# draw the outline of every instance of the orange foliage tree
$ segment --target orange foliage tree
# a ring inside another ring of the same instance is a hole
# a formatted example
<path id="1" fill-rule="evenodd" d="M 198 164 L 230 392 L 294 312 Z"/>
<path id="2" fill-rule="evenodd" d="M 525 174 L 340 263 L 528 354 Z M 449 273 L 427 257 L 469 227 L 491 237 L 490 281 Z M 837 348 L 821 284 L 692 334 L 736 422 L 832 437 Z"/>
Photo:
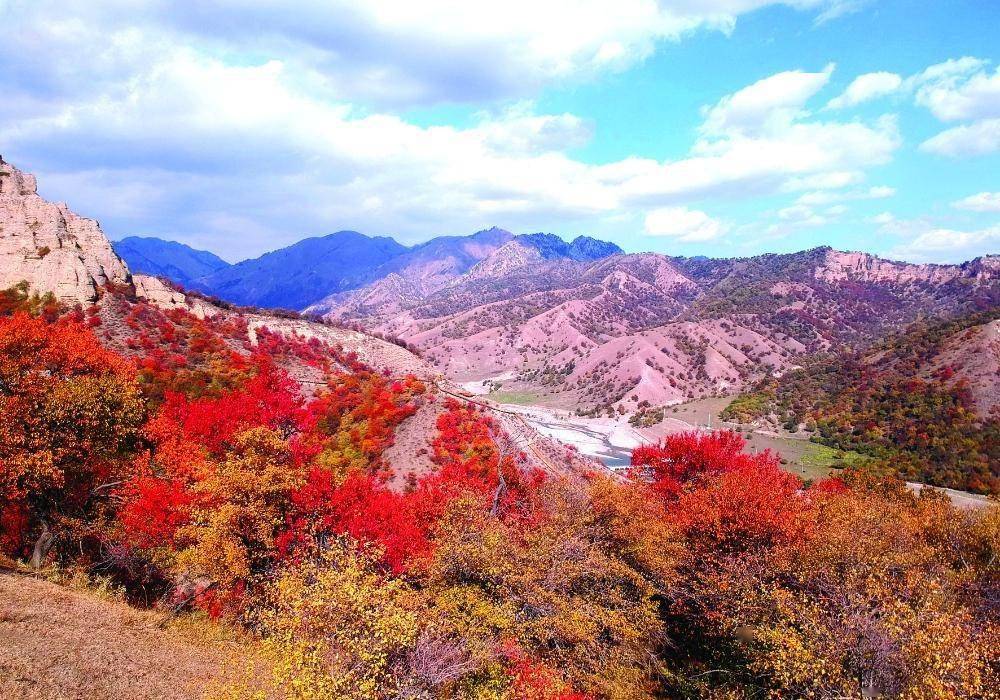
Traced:
<path id="1" fill-rule="evenodd" d="M 8 548 L 18 552 L 30 535 L 34 535 L 33 563 L 38 565 L 52 544 L 69 544 L 71 534 L 97 536 L 91 525 L 102 498 L 122 477 L 122 471 L 137 443 L 145 410 L 131 364 L 119 356 L 103 348 L 89 330 L 72 318 L 52 323 L 21 313 L 0 320 L 0 508 L 8 525 L 17 522 L 21 532 L 4 532 Z"/>

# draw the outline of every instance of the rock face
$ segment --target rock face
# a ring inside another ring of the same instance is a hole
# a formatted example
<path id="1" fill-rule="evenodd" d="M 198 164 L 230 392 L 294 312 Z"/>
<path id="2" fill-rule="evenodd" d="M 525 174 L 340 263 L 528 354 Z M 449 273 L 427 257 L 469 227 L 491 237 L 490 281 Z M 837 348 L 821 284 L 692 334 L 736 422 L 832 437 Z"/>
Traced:
<path id="1" fill-rule="evenodd" d="M 65 204 L 48 202 L 37 194 L 35 177 L 18 170 L 0 158 L 0 288 L 6 288 L 26 280 L 34 291 L 53 293 L 59 300 L 68 303 L 85 303 L 97 299 L 97 287 L 109 283 L 126 284 L 131 279 L 127 267 L 116 254 L 96 221 L 79 216 L 69 210 Z"/>
<path id="2" fill-rule="evenodd" d="M 856 281 L 898 284 L 917 281 L 927 282 L 933 284 L 941 284 L 967 275 L 960 265 L 912 264 L 882 259 L 867 253 L 830 250 L 826 254 L 824 264 L 816 268 L 815 277 L 826 282 Z"/>

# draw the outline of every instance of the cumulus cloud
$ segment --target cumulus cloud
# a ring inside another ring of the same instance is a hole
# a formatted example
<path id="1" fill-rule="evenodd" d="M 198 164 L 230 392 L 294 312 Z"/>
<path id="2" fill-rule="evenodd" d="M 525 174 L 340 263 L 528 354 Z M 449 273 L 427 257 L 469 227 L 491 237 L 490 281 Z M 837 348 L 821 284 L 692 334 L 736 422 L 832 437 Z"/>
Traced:
<path id="1" fill-rule="evenodd" d="M 912 80 L 917 85 L 915 97 L 917 104 L 924 106 L 940 121 L 965 121 L 1000 116 L 1000 67 L 991 74 L 985 68 L 986 62 L 976 58 L 966 57 L 931 66 Z"/>
<path id="2" fill-rule="evenodd" d="M 964 198 L 953 203 L 955 208 L 978 212 L 1000 212 L 1000 192 L 982 192 Z"/>
<path id="3" fill-rule="evenodd" d="M 827 105 L 827 109 L 841 109 L 851 107 L 892 93 L 899 89 L 903 82 L 901 76 L 888 72 L 875 72 L 862 75 L 854 79 L 848 86 L 842 94 L 829 101 Z"/>
<path id="4" fill-rule="evenodd" d="M 788 192 L 793 192 L 805 190 L 815 190 L 838 189 L 863 182 L 865 178 L 864 173 L 859 171 L 835 171 L 800 177 L 789 178 L 781 190 Z"/>
<path id="5" fill-rule="evenodd" d="M 134 43 L 139 52 L 159 39 L 178 45 L 198 43 L 214 55 L 229 55 L 242 61 L 249 57 L 281 57 L 299 73 L 315 73 L 335 99 L 388 105 L 526 97 L 553 81 L 575 80 L 629 67 L 651 55 L 660 41 L 677 41 L 697 30 L 731 32 L 740 15 L 774 4 L 818 12 L 837 12 L 846 0 L 621 0 L 612 4 L 571 0 L 467 0 L 458 4 L 452 0 L 371 0 L 361 3 L 350 0 L 300 0 L 292 9 L 277 0 L 213 0 L 195 3 L 175 3 L 162 0 L 100 0 L 68 6 L 56 0 L 35 0 L 29 3 L 0 3 L 0 23 L 13 29 L 5 46 L 6 60 L 33 73 L 51 89 L 73 91 L 82 76 L 90 83 L 100 75 L 115 79 L 114 56 L 124 51 L 116 43 Z M 72 59 L 53 69 L 37 51 L 39 45 Z"/>
<path id="6" fill-rule="evenodd" d="M 920 148 L 927 152 L 954 158 L 984 155 L 1000 151 L 1000 118 L 995 119 L 986 119 L 967 125 L 959 126 L 948 129 L 921 143 Z"/>
<path id="7" fill-rule="evenodd" d="M 803 107 L 808 100 L 827 84 L 835 66 L 831 63 L 821 72 L 811 73 L 798 70 L 781 72 L 765 78 L 726 97 L 710 108 L 706 108 L 702 132 L 708 135 L 729 134 L 756 135 L 769 130 L 786 127 L 802 114 Z"/>
<path id="8" fill-rule="evenodd" d="M 971 231 L 964 231 L 945 228 L 932 228 L 921 233 L 909 241 L 895 247 L 888 255 L 918 262 L 956 263 L 1000 250 L 1000 226 L 992 226 L 987 228 Z"/>
<path id="9" fill-rule="evenodd" d="M 981 155 L 1000 151 L 1000 67 L 990 73 L 987 61 L 973 57 L 962 57 L 931 66 L 906 82 L 915 92 L 916 103 L 927 108 L 941 122 L 968 122 L 948 129 L 921 143 L 921 149 L 928 152 L 955 158 Z"/>
<path id="10" fill-rule="evenodd" d="M 450 18 L 435 4 L 424 18 L 412 4 L 372 3 L 359 10 L 317 3 L 293 14 L 261 1 L 242 15 L 225 1 L 186 6 L 175 12 L 165 3 L 129 3 L 129 13 L 111 2 L 91 3 L 70 19 L 45 2 L 0 6 L 6 50 L 0 57 L 1 127 L 7 159 L 39 172 L 43 193 L 103 219 L 111 235 L 146 234 L 175 238 L 238 258 L 340 228 L 392 234 L 411 242 L 434 235 L 466 232 L 497 222 L 510 227 L 575 229 L 628 214 L 676 207 L 695 198 L 733 198 L 810 188 L 844 187 L 861 181 L 867 168 L 888 162 L 901 142 L 894 117 L 843 122 L 815 119 L 807 104 L 828 81 L 832 70 L 783 72 L 723 97 L 704 109 L 704 123 L 687 154 L 671 161 L 634 156 L 601 164 L 584 163 L 570 153 L 591 138 L 592 125 L 575 114 L 541 114 L 530 100 L 490 102 L 464 126 L 418 125 L 369 94 L 381 82 L 413 93 L 404 100 L 481 99 L 462 86 L 475 83 L 492 96 L 518 94 L 482 72 L 522 70 L 522 50 L 542 68 L 528 82 L 615 68 L 618 60 L 637 60 L 660 37 L 677 38 L 690 28 L 730 29 L 734 17 L 763 3 L 754 0 L 661 3 L 651 18 L 653 3 L 627 1 L 610 8 L 591 7 L 576 20 L 532 11 L 538 26 L 516 28 L 501 6 L 482 4 L 487 22 Z M 727 227 L 706 225 L 678 236 L 724 235 Z M 472 39 L 455 29 L 467 20 L 477 27 Z M 805 0 L 789 4 L 813 9 L 831 4 Z"/>
<path id="11" fill-rule="evenodd" d="M 645 219 L 645 230 L 648 235 L 669 237 L 681 242 L 699 242 L 711 240 L 718 238 L 725 234 L 729 229 L 728 225 L 699 210 L 689 209 L 685 207 L 664 207 L 649 212 Z"/>
<path id="12" fill-rule="evenodd" d="M 845 201 L 884 199 L 896 195 L 896 189 L 888 186 L 874 186 L 869 188 L 861 190 L 833 191 L 829 190 L 809 192 L 802 195 L 795 201 L 799 204 L 812 205 L 822 205 Z"/>
<path id="13" fill-rule="evenodd" d="M 788 227 L 816 227 L 826 225 L 845 211 L 840 208 L 832 208 L 823 213 L 819 213 L 809 206 L 797 204 L 782 209 L 777 212 L 778 219 Z"/>

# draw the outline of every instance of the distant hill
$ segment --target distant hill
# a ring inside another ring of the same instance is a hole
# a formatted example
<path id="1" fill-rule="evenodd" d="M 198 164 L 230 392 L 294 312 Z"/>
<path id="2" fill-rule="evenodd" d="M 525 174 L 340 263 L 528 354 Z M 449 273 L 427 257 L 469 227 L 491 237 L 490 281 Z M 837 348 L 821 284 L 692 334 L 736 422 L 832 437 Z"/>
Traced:
<path id="1" fill-rule="evenodd" d="M 340 231 L 323 237 L 310 238 L 251 260 L 243 261 L 192 281 L 189 286 L 237 304 L 276 308 L 301 309 L 332 293 L 355 288 L 376 279 L 374 271 L 381 265 L 407 251 L 406 247 L 387 237 L 370 237 L 354 231 Z"/>
<path id="2" fill-rule="evenodd" d="M 251 260 L 229 265 L 209 253 L 194 250 L 184 245 L 151 239 L 130 238 L 120 242 L 119 253 L 134 270 L 167 277 L 186 287 L 211 294 L 236 304 L 299 310 L 309 307 L 314 311 L 325 311 L 339 305 L 345 293 L 372 284 L 397 288 L 401 277 L 406 288 L 421 296 L 438 291 L 513 241 L 539 258 L 591 261 L 623 252 L 617 245 L 580 235 L 570 243 L 552 234 L 517 235 L 495 227 L 466 236 L 441 236 L 409 248 L 388 237 L 372 237 L 353 231 L 341 231 L 322 237 L 310 238 Z M 219 264 L 215 267 L 205 267 L 201 256 L 208 256 Z"/>
<path id="3" fill-rule="evenodd" d="M 556 235 L 543 233 L 519 235 L 516 240 L 526 245 L 536 248 L 545 259 L 566 258 L 579 261 L 591 261 L 596 260 L 624 252 L 619 246 L 586 236 L 580 236 L 568 243 Z"/>
<path id="4" fill-rule="evenodd" d="M 188 285 L 194 280 L 228 268 L 230 264 L 209 251 L 198 250 L 184 244 L 152 237 L 128 237 L 121 240 L 112 242 L 113 249 L 126 263 L 131 271 L 156 276 L 166 277 L 183 285 Z"/>

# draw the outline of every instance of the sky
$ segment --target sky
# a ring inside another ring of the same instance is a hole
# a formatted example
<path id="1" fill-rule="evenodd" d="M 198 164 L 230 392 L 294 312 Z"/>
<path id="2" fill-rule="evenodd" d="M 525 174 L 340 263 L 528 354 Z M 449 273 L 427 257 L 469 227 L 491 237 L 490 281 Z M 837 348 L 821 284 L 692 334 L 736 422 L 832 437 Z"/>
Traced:
<path id="1" fill-rule="evenodd" d="M 100 222 L 111 239 L 134 235 L 174 239 L 236 261 L 310 237 L 348 229 L 414 243 L 440 235 L 466 234 L 495 225 L 520 233 L 546 231 L 568 238 L 586 234 L 615 242 L 629 252 L 653 251 L 679 255 L 739 256 L 828 245 L 917 262 L 957 262 L 1000 250 L 1000 2 L 955 0 L 491 0 L 300 1 L 293 6 L 273 0 L 173 2 L 166 0 L 0 0 L 0 155 L 39 178 L 40 193 Z"/>

